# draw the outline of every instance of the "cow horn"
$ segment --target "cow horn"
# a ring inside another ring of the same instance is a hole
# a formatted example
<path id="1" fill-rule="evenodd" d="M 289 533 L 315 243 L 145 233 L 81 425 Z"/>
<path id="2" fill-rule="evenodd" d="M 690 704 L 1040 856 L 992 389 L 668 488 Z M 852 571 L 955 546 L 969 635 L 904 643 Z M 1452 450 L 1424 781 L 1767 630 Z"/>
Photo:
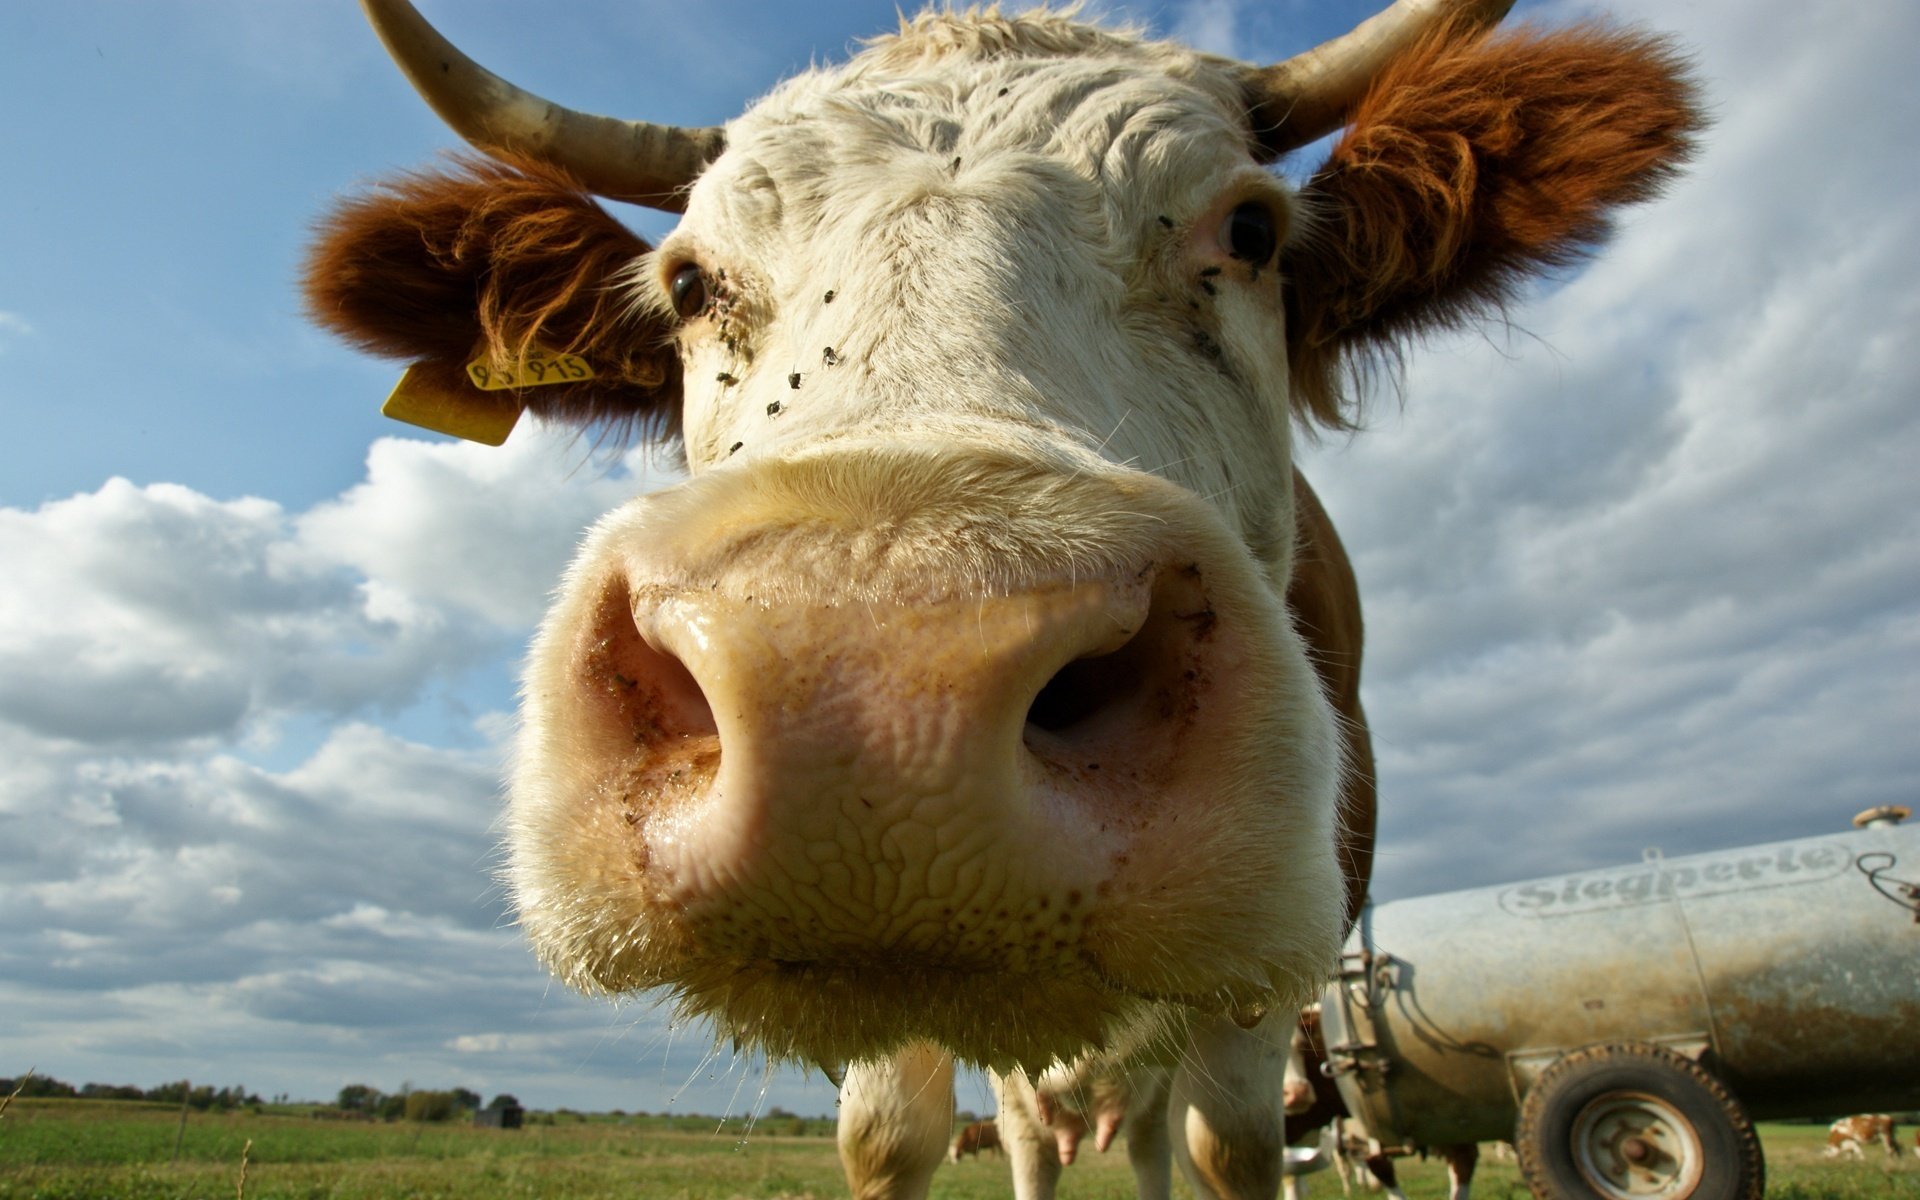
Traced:
<path id="1" fill-rule="evenodd" d="M 1511 8 L 1515 0 L 1400 0 L 1343 35 L 1275 65 L 1247 68 L 1242 83 L 1257 140 L 1274 158 L 1338 129 L 1382 67 L 1426 32 L 1452 20 L 1483 28 L 1497 23 Z"/>
<path id="2" fill-rule="evenodd" d="M 464 138 L 490 155 L 521 155 L 566 169 L 594 194 L 677 213 L 685 211 L 685 190 L 725 147 L 723 128 L 686 128 L 619 119 L 570 110 L 521 89 L 475 63 L 444 38 L 407 0 L 360 0 L 368 19 L 401 69 L 437 114 Z"/>

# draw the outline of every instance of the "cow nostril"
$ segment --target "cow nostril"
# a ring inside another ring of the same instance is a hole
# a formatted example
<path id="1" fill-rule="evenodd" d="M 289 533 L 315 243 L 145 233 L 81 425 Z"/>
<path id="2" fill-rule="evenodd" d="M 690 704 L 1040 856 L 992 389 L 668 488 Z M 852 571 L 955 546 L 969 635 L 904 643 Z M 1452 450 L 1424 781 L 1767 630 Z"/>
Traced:
<path id="1" fill-rule="evenodd" d="M 619 735 L 642 745 L 667 739 L 716 734 L 717 726 L 708 698 L 693 674 L 677 656 L 646 641 L 635 622 L 629 590 L 623 582 L 612 581 L 603 596 L 587 646 L 582 680 L 608 713 Z"/>
<path id="2" fill-rule="evenodd" d="M 1213 639 L 1213 613 L 1197 571 L 1189 567 L 1163 569 L 1154 581 L 1152 599 L 1141 624 L 1118 648 L 1078 658 L 1058 670 L 1033 699 L 1026 719 L 1027 729 L 1047 735 L 1068 735 L 1075 740 L 1132 727 L 1129 722 L 1169 718 L 1187 709 L 1204 686 L 1204 672 L 1199 668 L 1203 645 Z"/>
<path id="3" fill-rule="evenodd" d="M 1122 704 L 1137 690 L 1143 665 L 1136 639 L 1114 652 L 1077 659 L 1059 670 L 1035 696 L 1025 721 L 1030 726 L 1049 733 L 1060 733 L 1081 725 L 1102 712 Z"/>

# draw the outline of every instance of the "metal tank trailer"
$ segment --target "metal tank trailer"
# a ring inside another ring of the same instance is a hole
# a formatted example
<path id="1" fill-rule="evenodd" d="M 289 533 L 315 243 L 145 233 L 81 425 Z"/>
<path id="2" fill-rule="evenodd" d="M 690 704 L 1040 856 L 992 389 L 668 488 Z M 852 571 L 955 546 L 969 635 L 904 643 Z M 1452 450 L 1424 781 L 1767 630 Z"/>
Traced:
<path id="1" fill-rule="evenodd" d="M 1328 1065 L 1346 1105 L 1390 1154 L 1455 1143 L 1512 1139 L 1526 1181 L 1540 1197 L 1760 1198 L 1765 1166 L 1751 1120 L 1920 1108 L 1920 826 L 1899 824 L 1909 811 L 1891 806 L 1859 814 L 1852 832 L 1667 859 L 1651 849 L 1637 864 L 1369 906 L 1349 938 L 1340 975 L 1321 999 Z"/>

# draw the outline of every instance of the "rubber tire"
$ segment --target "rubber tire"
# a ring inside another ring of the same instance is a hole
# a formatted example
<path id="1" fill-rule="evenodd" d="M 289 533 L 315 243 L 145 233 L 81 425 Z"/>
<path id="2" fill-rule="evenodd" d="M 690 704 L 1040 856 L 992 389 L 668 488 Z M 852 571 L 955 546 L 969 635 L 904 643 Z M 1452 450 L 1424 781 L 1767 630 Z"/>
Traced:
<path id="1" fill-rule="evenodd" d="M 1703 1152 L 1699 1182 L 1686 1195 L 1687 1200 L 1763 1200 L 1765 1168 L 1760 1142 L 1742 1105 L 1718 1078 L 1691 1058 L 1645 1043 L 1608 1043 L 1588 1047 L 1562 1056 L 1540 1073 L 1521 1106 L 1514 1142 L 1521 1173 L 1537 1200 L 1607 1200 L 1581 1175 L 1572 1141 L 1576 1119 L 1594 1102 L 1613 1094 L 1642 1093 L 1663 1102 L 1689 1125 Z"/>

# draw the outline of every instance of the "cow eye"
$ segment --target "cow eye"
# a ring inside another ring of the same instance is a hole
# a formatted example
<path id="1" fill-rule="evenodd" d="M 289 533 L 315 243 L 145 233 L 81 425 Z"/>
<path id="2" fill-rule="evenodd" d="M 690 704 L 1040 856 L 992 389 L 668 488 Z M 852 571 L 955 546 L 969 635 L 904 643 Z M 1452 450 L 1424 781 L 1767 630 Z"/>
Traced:
<path id="1" fill-rule="evenodd" d="M 669 285 L 669 293 L 674 309 L 682 319 L 691 319 L 706 308 L 708 300 L 708 291 L 704 272 L 697 266 L 689 264 L 677 269 L 672 276 Z"/>
<path id="2" fill-rule="evenodd" d="M 1238 206 L 1228 214 L 1219 232 L 1220 244 L 1233 258 L 1257 266 L 1264 265 L 1272 259 L 1278 249 L 1278 236 L 1273 213 L 1266 204 L 1250 202 Z"/>

